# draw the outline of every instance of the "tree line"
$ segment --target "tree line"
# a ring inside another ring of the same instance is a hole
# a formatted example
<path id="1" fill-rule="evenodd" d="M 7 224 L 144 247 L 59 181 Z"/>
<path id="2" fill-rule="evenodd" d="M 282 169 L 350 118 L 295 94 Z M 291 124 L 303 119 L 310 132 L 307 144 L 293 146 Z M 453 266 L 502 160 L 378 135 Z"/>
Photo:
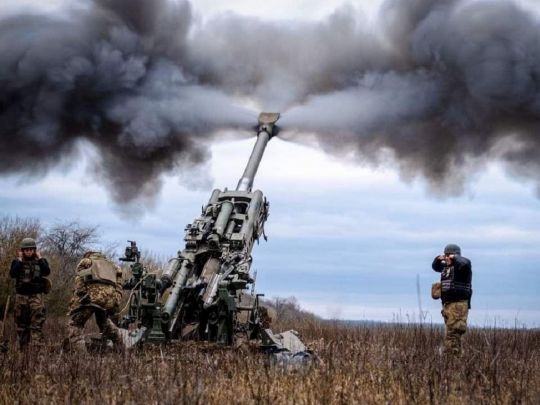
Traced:
<path id="1" fill-rule="evenodd" d="M 105 242 L 100 233 L 98 226 L 92 226 L 84 225 L 77 221 L 69 221 L 59 222 L 46 226 L 38 218 L 29 218 L 2 216 L 0 220 L 0 273 L 0 314 L 3 314 L 8 296 L 14 296 L 14 285 L 9 275 L 9 270 L 12 260 L 16 258 L 22 239 L 28 237 L 36 239 L 38 243 L 38 249 L 47 259 L 52 270 L 49 278 L 52 283 L 52 290 L 46 297 L 48 314 L 54 316 L 64 316 L 68 311 L 71 297 L 76 266 L 84 253 L 90 250 L 98 250 L 114 260 L 118 244 Z M 271 299 L 264 299 L 262 303 L 270 310 L 271 318 L 283 321 L 291 321 L 295 319 L 317 319 L 315 315 L 301 308 L 295 297 L 276 297 Z M 143 263 L 153 271 L 160 271 L 166 262 L 151 252 L 143 252 Z M 124 265 L 125 277 L 129 278 L 129 267 Z"/>

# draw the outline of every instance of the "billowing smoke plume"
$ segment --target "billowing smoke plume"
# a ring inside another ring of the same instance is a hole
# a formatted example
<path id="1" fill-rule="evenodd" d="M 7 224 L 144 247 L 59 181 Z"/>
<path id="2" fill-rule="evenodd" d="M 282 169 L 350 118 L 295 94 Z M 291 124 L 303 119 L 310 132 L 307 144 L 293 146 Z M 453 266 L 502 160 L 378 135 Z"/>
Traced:
<path id="1" fill-rule="evenodd" d="M 407 177 L 422 174 L 434 189 L 449 194 L 461 193 L 463 181 L 476 166 L 495 156 L 507 162 L 512 172 L 532 178 L 540 185 L 540 49 L 534 45 L 540 42 L 540 25 L 538 20 L 510 1 L 446 1 L 418 0 L 407 2 L 397 1 L 386 4 L 388 41 L 395 62 L 385 69 L 350 72 L 357 84 L 323 94 L 313 96 L 304 104 L 289 110 L 287 125 L 303 131 L 310 129 L 317 134 L 321 144 L 334 149 L 349 150 L 353 145 L 361 158 L 373 161 L 385 157 L 384 151 L 390 151 Z M 500 141 L 511 136 L 512 142 Z"/>
<path id="2" fill-rule="evenodd" d="M 266 107 L 286 110 L 281 120 L 282 136 L 300 140 L 305 133 L 315 134 L 319 145 L 332 153 L 353 154 L 362 161 L 373 164 L 392 162 L 397 164 L 403 177 L 410 178 L 420 175 L 427 179 L 432 190 L 452 195 L 463 192 L 464 180 L 488 159 L 495 157 L 506 161 L 513 173 L 532 178 L 540 184 L 540 137 L 537 133 L 540 111 L 540 31 L 539 20 L 510 0 L 491 1 L 457 0 L 391 0 L 384 3 L 375 22 L 367 21 L 350 7 L 342 7 L 324 22 L 299 24 L 263 22 L 256 19 L 224 16 L 203 28 L 197 37 L 201 43 L 210 43 L 210 54 L 202 45 L 194 48 L 204 75 L 212 83 L 229 90 L 240 89 L 266 99 Z M 512 142 L 500 141 L 511 136 Z"/>
<path id="3" fill-rule="evenodd" d="M 160 173 L 195 166 L 207 158 L 207 137 L 219 129 L 251 127 L 255 115 L 235 105 L 235 100 L 248 98 L 266 108 L 284 112 L 280 125 L 284 136 L 302 141 L 304 134 L 314 134 L 320 146 L 333 153 L 353 154 L 362 161 L 373 164 L 390 161 L 398 165 L 404 177 L 424 176 L 433 188 L 449 194 L 460 194 L 467 174 L 494 156 L 507 162 L 512 173 L 540 182 L 540 138 L 537 134 L 540 111 L 540 23 L 511 0 L 386 0 L 375 21 L 365 18 L 350 6 L 343 6 L 321 22 L 271 21 L 225 14 L 200 25 L 193 20 L 188 2 L 99 0 L 83 10 L 73 11 L 62 19 L 40 16 L 19 16 L 0 19 L 0 173 L 40 171 L 68 155 L 78 139 L 84 138 L 100 148 L 101 161 L 97 164 L 118 201 L 127 201 L 156 191 Z"/>
<path id="4" fill-rule="evenodd" d="M 202 86 L 186 64 L 186 39 L 192 19 L 190 4 L 157 0 L 101 0 L 57 18 L 46 15 L 22 15 L 0 19 L 0 173 L 41 173 L 67 156 L 72 156 L 78 140 L 85 139 L 99 148 L 95 171 L 106 183 L 114 199 L 119 202 L 131 201 L 138 197 L 152 197 L 160 187 L 159 174 L 179 168 L 187 169 L 205 161 L 209 153 L 202 137 L 220 129 L 250 127 L 256 115 L 235 106 L 234 101 L 218 89 Z"/>

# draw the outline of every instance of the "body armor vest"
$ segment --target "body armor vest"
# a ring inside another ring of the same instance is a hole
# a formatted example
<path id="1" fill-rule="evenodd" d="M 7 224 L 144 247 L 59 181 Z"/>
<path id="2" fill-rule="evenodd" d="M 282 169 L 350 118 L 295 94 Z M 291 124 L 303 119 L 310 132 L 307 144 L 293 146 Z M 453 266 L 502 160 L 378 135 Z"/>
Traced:
<path id="1" fill-rule="evenodd" d="M 41 271 L 38 262 L 34 260 L 30 261 L 24 261 L 22 262 L 23 268 L 24 269 L 23 274 L 21 278 L 21 282 L 24 283 L 29 283 L 36 279 L 39 279 L 41 275 Z"/>
<path id="2" fill-rule="evenodd" d="M 441 297 L 443 301 L 470 300 L 472 293 L 472 287 L 471 283 L 472 275 L 470 267 L 470 262 L 465 263 L 455 262 L 451 265 L 444 268 L 441 273 Z"/>
<path id="3" fill-rule="evenodd" d="M 118 271 L 115 265 L 107 260 L 102 258 L 86 258 L 81 261 L 78 270 L 78 275 L 82 278 L 85 283 L 101 283 L 115 285 L 117 284 L 117 273 Z"/>
<path id="4" fill-rule="evenodd" d="M 36 260 L 23 260 L 22 263 L 23 270 L 20 275 L 16 279 L 16 291 L 18 294 L 27 295 L 44 293 L 48 293 L 47 284 L 47 279 L 41 277 L 41 270 L 39 264 Z"/>

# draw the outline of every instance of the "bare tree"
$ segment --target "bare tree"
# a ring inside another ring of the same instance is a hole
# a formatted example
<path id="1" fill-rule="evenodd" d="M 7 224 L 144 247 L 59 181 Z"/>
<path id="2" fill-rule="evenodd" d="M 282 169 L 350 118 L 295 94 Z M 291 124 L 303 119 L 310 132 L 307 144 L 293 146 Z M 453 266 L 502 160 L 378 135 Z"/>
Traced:
<path id="1" fill-rule="evenodd" d="M 296 318 L 302 311 L 298 302 L 295 297 L 289 297 L 285 298 L 281 297 L 275 297 L 272 303 L 277 315 L 277 319 L 282 320 L 288 320 Z"/>
<path id="2" fill-rule="evenodd" d="M 94 226 L 83 226 L 75 221 L 57 224 L 51 227 L 44 236 L 42 242 L 44 249 L 53 254 L 65 257 L 79 257 L 88 249 L 98 243 L 98 227 Z"/>
<path id="3" fill-rule="evenodd" d="M 61 314 L 66 312 L 71 294 L 71 289 L 74 278 L 75 268 L 84 253 L 89 250 L 95 249 L 99 242 L 98 227 L 94 226 L 84 226 L 75 221 L 60 223 L 55 224 L 44 233 L 41 244 L 44 252 L 48 259 L 52 269 L 50 278 L 54 287 L 48 297 L 50 313 Z"/>

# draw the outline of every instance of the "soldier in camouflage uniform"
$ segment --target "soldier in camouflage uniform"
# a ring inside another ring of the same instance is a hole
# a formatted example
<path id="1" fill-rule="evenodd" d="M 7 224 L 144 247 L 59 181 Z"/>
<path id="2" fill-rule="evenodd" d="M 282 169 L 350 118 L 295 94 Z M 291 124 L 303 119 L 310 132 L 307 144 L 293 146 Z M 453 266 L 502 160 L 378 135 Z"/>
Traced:
<path id="1" fill-rule="evenodd" d="M 20 250 L 17 259 L 13 260 L 10 269 L 10 277 L 14 279 L 16 284 L 15 313 L 15 320 L 20 348 L 23 349 L 31 342 L 39 347 L 44 343 L 42 328 L 45 321 L 46 311 L 44 304 L 43 294 L 48 293 L 50 289 L 50 282 L 46 277 L 50 274 L 50 270 L 47 260 L 41 256 L 37 249 L 35 240 L 31 238 L 26 238 L 21 241 Z"/>
<path id="2" fill-rule="evenodd" d="M 122 338 L 117 326 L 112 322 L 111 317 L 115 317 L 118 313 L 122 297 L 122 273 L 120 268 L 110 261 L 102 254 L 98 252 L 87 252 L 79 263 L 76 270 L 75 287 L 69 314 L 70 319 L 68 324 L 69 342 L 76 345 L 84 345 L 83 331 L 85 323 L 94 315 L 98 326 L 103 338 L 110 339 L 118 349 L 124 346 Z"/>
<path id="3" fill-rule="evenodd" d="M 468 315 L 472 293 L 472 268 L 470 260 L 461 256 L 461 250 L 459 246 L 454 244 L 448 244 L 444 250 L 444 254 L 436 257 L 433 262 L 432 267 L 435 271 L 441 273 L 441 297 L 443 308 L 441 312 L 445 321 L 446 329 L 445 348 L 448 353 L 457 355 L 461 355 L 461 337 L 466 332 Z"/>

